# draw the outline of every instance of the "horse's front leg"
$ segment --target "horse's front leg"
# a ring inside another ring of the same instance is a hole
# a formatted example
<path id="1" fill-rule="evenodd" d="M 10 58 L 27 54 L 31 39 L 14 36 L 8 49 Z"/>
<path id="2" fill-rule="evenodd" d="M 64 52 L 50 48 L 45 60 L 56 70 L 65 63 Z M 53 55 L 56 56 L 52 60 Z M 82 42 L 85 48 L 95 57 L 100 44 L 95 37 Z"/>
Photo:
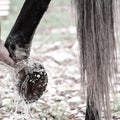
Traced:
<path id="1" fill-rule="evenodd" d="M 51 0 L 26 0 L 17 19 L 16 22 L 7 38 L 6 43 L 5 41 L 5 46 L 8 50 L 11 58 L 12 58 L 15 63 L 28 58 L 29 57 L 31 44 L 32 38 L 36 28 L 44 14 L 47 9 L 49 4 Z"/>
<path id="2" fill-rule="evenodd" d="M 13 60 L 9 57 L 9 53 L 7 49 L 5 48 L 4 43 L 1 39 L 0 42 L 0 61 L 1 61 L 12 67 L 14 66 L 14 64 Z"/>

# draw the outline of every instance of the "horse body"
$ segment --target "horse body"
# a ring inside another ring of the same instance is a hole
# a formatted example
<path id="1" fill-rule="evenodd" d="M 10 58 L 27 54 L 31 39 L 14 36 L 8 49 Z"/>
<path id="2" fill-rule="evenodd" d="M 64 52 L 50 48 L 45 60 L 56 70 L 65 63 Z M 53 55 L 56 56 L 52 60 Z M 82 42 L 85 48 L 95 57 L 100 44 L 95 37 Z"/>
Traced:
<path id="1" fill-rule="evenodd" d="M 110 120 L 111 118 L 110 108 L 109 89 L 109 80 L 110 80 L 112 76 L 111 75 L 112 71 L 114 74 L 114 64 L 110 64 L 112 63 L 110 62 L 114 63 L 114 56 L 116 45 L 115 46 L 114 29 L 114 18 L 113 20 L 114 12 L 114 0 L 75 0 L 75 6 L 77 14 L 77 34 L 80 46 L 80 55 L 81 73 L 82 77 L 81 79 L 84 86 L 86 82 L 87 84 L 87 104 L 85 120 L 101 120 L 101 114 L 102 108 L 103 106 L 106 120 Z M 16 22 L 7 38 L 5 45 L 9 52 L 11 57 L 15 63 L 24 59 L 26 59 L 29 57 L 31 42 L 36 28 L 45 12 L 46 11 L 51 0 L 26 0 L 20 13 L 16 21 Z"/>

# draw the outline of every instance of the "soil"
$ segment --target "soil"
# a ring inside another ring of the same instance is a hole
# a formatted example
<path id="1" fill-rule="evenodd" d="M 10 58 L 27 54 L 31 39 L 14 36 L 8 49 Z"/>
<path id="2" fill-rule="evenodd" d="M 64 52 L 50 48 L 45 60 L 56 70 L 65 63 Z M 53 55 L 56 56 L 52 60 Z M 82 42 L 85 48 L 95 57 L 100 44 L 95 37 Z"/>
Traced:
<path id="1" fill-rule="evenodd" d="M 26 105 L 20 97 L 20 96 L 17 91 L 17 85 L 18 81 L 15 79 L 14 74 L 15 71 L 2 63 L 1 62 L 0 69 L 0 82 L 1 80 L 0 89 L 0 120 L 84 120 L 86 105 L 86 100 L 85 100 L 82 92 L 82 88 L 80 86 L 80 78 L 79 51 L 78 42 L 68 41 L 60 42 L 62 41 L 57 41 L 53 43 L 48 43 L 44 44 L 39 42 L 33 42 L 30 58 L 33 62 L 34 61 L 42 63 L 46 70 L 48 74 L 48 85 L 46 90 L 42 97 L 36 102 L 29 105 Z M 113 112 L 113 120 L 120 120 L 120 109 L 117 104 L 117 108 L 112 110 Z M 116 80 L 117 88 L 116 94 L 120 95 L 120 83 L 119 78 L 117 82 Z M 119 69 L 118 72 L 119 74 Z"/>

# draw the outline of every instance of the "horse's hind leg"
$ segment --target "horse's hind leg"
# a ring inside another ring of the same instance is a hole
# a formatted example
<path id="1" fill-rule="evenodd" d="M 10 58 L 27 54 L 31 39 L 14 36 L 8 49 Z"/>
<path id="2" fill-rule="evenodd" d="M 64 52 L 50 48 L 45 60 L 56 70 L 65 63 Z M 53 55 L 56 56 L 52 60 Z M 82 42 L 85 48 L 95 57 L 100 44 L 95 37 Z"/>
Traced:
<path id="1" fill-rule="evenodd" d="M 94 103 L 90 104 L 88 101 L 86 111 L 85 120 L 100 120 L 100 117 L 98 109 L 95 109 L 95 107 Z"/>
<path id="2" fill-rule="evenodd" d="M 4 45 L 4 43 L 1 39 L 0 42 L 0 61 L 1 61 L 5 63 L 10 66 L 13 66 L 14 64 L 14 63 L 10 57 L 9 58 L 9 54 L 7 50 Z"/>
<path id="3" fill-rule="evenodd" d="M 25 0 L 25 2 L 21 11 L 16 21 L 16 22 L 6 40 L 5 45 L 9 52 L 11 57 L 15 63 L 16 73 L 18 77 L 19 81 L 18 89 L 21 96 L 23 96 L 24 100 L 28 103 L 34 102 L 39 99 L 41 95 L 42 95 L 46 88 L 48 79 L 47 77 L 47 73 L 46 73 L 44 68 L 40 63 L 36 63 L 28 62 L 28 58 L 30 53 L 31 42 L 36 28 L 42 17 L 47 9 L 49 4 L 51 0 Z M 26 60 L 27 62 L 23 61 Z"/>
<path id="4" fill-rule="evenodd" d="M 36 28 L 44 14 L 47 9 L 49 4 L 51 0 L 25 0 L 25 2 L 17 19 L 16 22 L 13 27 L 6 40 L 5 45 L 8 50 L 10 54 L 10 56 L 15 62 L 20 61 L 24 59 L 28 58 L 30 51 L 30 49 L 32 38 L 34 34 Z"/>

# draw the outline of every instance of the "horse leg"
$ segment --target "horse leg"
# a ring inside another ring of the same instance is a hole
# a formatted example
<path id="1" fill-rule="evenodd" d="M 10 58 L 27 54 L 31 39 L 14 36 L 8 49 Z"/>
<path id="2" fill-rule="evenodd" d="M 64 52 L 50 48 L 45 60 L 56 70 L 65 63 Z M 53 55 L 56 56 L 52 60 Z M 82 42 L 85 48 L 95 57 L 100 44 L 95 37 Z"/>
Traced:
<path id="1" fill-rule="evenodd" d="M 100 120 L 100 117 L 98 109 L 94 109 L 96 108 L 96 106 L 94 102 L 93 100 L 90 104 L 89 99 L 88 97 L 87 102 L 87 106 L 86 111 L 85 120 Z"/>
<path id="2" fill-rule="evenodd" d="M 36 28 L 44 14 L 47 9 L 49 4 L 51 0 L 25 0 L 25 2 L 17 19 L 10 33 L 9 34 L 5 43 L 5 47 L 8 49 L 10 56 L 14 62 L 15 64 L 15 68 L 16 68 L 18 72 L 17 74 L 19 81 L 18 89 L 20 94 L 24 99 L 27 103 L 36 102 L 34 101 L 38 100 L 45 90 L 48 82 L 47 74 L 44 68 L 41 64 L 37 63 L 28 62 L 27 60 L 29 56 L 32 39 Z M 25 65 L 23 61 L 24 60 L 26 60 L 27 61 Z"/>
<path id="3" fill-rule="evenodd" d="M 9 56 L 9 53 L 7 49 L 5 48 L 4 43 L 1 39 L 0 42 L 0 61 L 1 61 L 12 67 L 14 66 L 14 62 L 12 60 Z"/>
<path id="4" fill-rule="evenodd" d="M 13 60 L 15 62 L 22 61 L 20 60 L 27 59 L 30 53 L 30 49 L 31 43 L 35 30 L 44 14 L 47 9 L 49 4 L 51 0 L 25 0 L 25 2 L 17 19 L 12 29 L 7 38 L 5 43 L 5 47 L 8 49 L 10 56 Z"/>

